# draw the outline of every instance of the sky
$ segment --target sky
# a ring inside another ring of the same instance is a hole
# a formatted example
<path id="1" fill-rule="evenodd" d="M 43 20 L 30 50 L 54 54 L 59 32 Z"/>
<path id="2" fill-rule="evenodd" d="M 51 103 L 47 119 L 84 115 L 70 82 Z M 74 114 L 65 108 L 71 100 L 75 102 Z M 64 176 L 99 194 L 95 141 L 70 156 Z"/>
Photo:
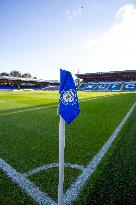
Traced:
<path id="1" fill-rule="evenodd" d="M 0 72 L 9 72 L 12 70 L 18 70 L 22 73 L 28 72 L 33 76 L 35 76 L 40 79 L 51 80 L 59 80 L 59 76 L 60 68 L 68 70 L 74 75 L 76 73 L 88 73 L 127 70 L 136 70 L 136 0 L 70 0 L 0 0 Z"/>

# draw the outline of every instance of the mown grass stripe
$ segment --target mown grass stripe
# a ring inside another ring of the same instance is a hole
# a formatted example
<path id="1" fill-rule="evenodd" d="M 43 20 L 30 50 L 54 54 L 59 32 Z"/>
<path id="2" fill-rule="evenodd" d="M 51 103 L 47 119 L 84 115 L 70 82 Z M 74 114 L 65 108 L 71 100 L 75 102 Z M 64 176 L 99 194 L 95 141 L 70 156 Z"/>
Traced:
<path id="1" fill-rule="evenodd" d="M 64 205 L 68 205 L 75 201 L 79 195 L 81 190 L 90 176 L 93 174 L 97 167 L 100 162 L 104 156 L 105 154 L 108 150 L 120 131 L 131 114 L 134 109 L 136 105 L 136 102 L 135 102 L 126 115 L 121 122 L 117 127 L 106 143 L 105 143 L 97 154 L 96 154 L 88 165 L 86 169 L 84 169 L 83 173 L 79 176 L 76 182 L 71 185 L 71 186 L 66 192 L 64 196 Z"/>
<path id="2" fill-rule="evenodd" d="M 50 105 L 52 106 L 38 107 L 32 108 L 24 110 L 14 111 L 9 112 L 5 113 L 1 113 L 0 116 L 2 116 L 14 114 L 21 113 L 29 111 L 37 110 L 50 108 L 58 106 L 56 105 Z"/>
<path id="3" fill-rule="evenodd" d="M 108 97 L 115 96 L 114 94 L 109 94 L 111 95 L 102 96 L 98 97 L 100 96 L 92 98 L 84 99 L 79 100 L 79 102 L 88 101 L 99 99 Z"/>
<path id="4" fill-rule="evenodd" d="M 28 109 L 24 110 L 26 109 L 22 110 L 14 111 L 4 113 L 0 113 L 0 116 L 10 115 L 15 114 L 26 112 L 38 110 L 50 108 L 59 106 L 58 105 L 58 102 L 57 104 L 48 106 L 41 107 L 37 107 Z M 90 101 L 96 100 L 102 98 L 113 96 L 115 95 L 110 94 L 112 95 L 98 97 L 94 98 L 85 99 L 79 100 L 79 102 Z"/>

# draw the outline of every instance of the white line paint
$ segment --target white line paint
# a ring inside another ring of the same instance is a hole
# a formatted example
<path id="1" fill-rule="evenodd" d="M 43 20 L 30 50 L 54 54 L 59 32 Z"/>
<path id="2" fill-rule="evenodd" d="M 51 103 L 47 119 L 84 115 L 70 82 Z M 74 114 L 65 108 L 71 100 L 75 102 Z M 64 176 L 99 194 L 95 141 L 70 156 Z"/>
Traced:
<path id="1" fill-rule="evenodd" d="M 34 174 L 41 172 L 41 171 L 53 168 L 59 167 L 59 163 L 51 163 L 53 164 L 44 165 L 32 170 L 28 172 L 23 174 L 23 176 L 28 177 L 33 175 Z M 69 167 L 74 169 L 78 169 L 78 170 L 82 171 L 86 168 L 84 166 L 75 164 L 68 163 L 64 163 L 65 168 L 66 167 Z"/>
<path id="2" fill-rule="evenodd" d="M 43 192 L 33 183 L 28 179 L 18 172 L 8 164 L 2 159 L 0 159 L 0 167 L 12 180 L 14 182 L 20 186 L 27 194 L 29 196 L 35 201 L 39 204 L 42 205 L 57 205 L 54 200 L 50 198 L 47 194 Z"/>
<path id="3" fill-rule="evenodd" d="M 104 156 L 107 151 L 117 136 L 121 129 L 124 125 L 126 121 L 129 117 L 133 110 L 136 105 L 136 103 L 135 102 L 127 114 L 108 140 L 103 146 L 100 150 L 94 157 L 88 165 L 87 168 L 81 167 L 83 168 L 82 173 L 78 178 L 76 182 L 71 185 L 71 186 L 66 192 L 64 196 L 64 205 L 70 205 L 73 201 L 77 199 L 78 195 L 79 195 L 81 190 L 85 184 L 86 182 L 96 169 L 101 160 Z M 50 198 L 47 194 L 43 192 L 33 183 L 23 175 L 19 173 L 2 159 L 0 159 L 0 168 L 17 184 L 35 201 L 39 204 L 42 205 L 57 205 L 54 200 Z M 57 166 L 57 163 L 53 163 L 52 166 L 53 167 Z M 71 167 L 71 164 L 69 163 L 66 164 L 70 167 Z M 72 165 L 76 167 L 81 165 Z"/>
<path id="4" fill-rule="evenodd" d="M 104 156 L 106 152 L 107 152 L 113 141 L 114 141 L 121 129 L 124 125 L 127 120 L 134 109 L 136 105 L 136 101 L 131 108 L 121 122 L 115 130 L 108 140 L 102 147 L 98 153 L 96 154 L 88 165 L 87 167 L 78 178 L 71 186 L 66 192 L 64 196 L 64 205 L 68 205 L 72 203 L 73 201 L 77 199 L 78 195 L 79 195 L 81 190 L 91 175 L 93 174 L 97 167 L 100 162 Z"/>
<path id="5" fill-rule="evenodd" d="M 0 116 L 4 116 L 7 115 L 20 113 L 32 111 L 44 109 L 55 107 L 57 107 L 56 103 L 55 105 L 48 106 L 42 107 L 37 107 L 24 110 L 14 111 L 9 112 L 5 113 L 0 113 Z"/>
<path id="6" fill-rule="evenodd" d="M 99 99 L 107 97 L 116 96 L 112 94 L 110 95 L 109 95 L 97 97 L 84 99 L 79 100 L 79 102 L 88 101 L 90 101 Z"/>
<path id="7" fill-rule="evenodd" d="M 91 161 L 86 168 L 83 167 L 79 165 L 72 165 L 74 167 L 71 167 L 70 163 L 65 163 L 70 167 L 73 168 L 77 168 L 77 167 L 82 169 L 82 173 L 75 182 L 71 186 L 66 192 L 64 196 L 64 205 L 69 205 L 75 200 L 76 200 L 86 182 L 96 169 L 101 160 L 115 139 L 127 120 L 134 109 L 136 105 L 136 103 L 135 102 L 127 114 L 108 140 L 94 157 Z M 3 160 L 1 158 L 0 161 L 0 168 L 17 184 L 35 201 L 39 204 L 42 205 L 57 205 L 54 200 L 50 198 L 47 194 L 43 192 L 33 183 L 28 179 L 26 177 L 24 173 L 24 175 L 18 172 Z M 52 167 L 57 165 L 58 164 L 53 162 Z M 48 166 L 50 165 L 45 165 Z M 28 174 L 27 172 L 26 175 Z"/>
<path id="8" fill-rule="evenodd" d="M 59 106 L 58 105 L 58 102 L 57 104 L 48 106 L 40 107 L 36 107 L 28 109 L 24 110 L 26 109 L 22 110 L 14 111 L 4 113 L 0 113 L 0 116 L 10 115 L 20 113 L 32 111 L 44 109 L 55 107 Z M 87 101 L 91 101 L 96 100 L 102 98 L 113 96 L 113 94 L 106 96 L 102 96 L 94 98 L 84 99 L 79 100 L 79 102 Z"/>

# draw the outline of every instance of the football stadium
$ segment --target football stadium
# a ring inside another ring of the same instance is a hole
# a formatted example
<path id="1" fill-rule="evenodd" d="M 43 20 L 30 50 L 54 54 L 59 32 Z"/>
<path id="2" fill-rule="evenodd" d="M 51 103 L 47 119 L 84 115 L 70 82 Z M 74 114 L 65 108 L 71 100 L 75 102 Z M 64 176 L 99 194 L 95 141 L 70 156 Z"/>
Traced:
<path id="1" fill-rule="evenodd" d="M 119 71 L 95 73 L 76 74 L 76 86 L 78 101 L 80 108 L 80 113 L 69 125 L 65 123 L 64 175 L 63 192 L 63 204 L 85 205 L 94 204 L 129 204 L 135 204 L 136 173 L 135 166 L 136 123 L 136 70 L 126 70 L 124 71 Z M 58 204 L 59 165 L 59 125 L 60 115 L 58 107 L 60 104 L 60 95 L 59 90 L 62 86 L 60 81 L 53 81 L 7 76 L 0 76 L 0 188 L 0 204 L 4 205 L 31 204 L 53 205 Z M 73 86 L 68 94 L 62 89 L 63 106 L 75 106 L 74 99 L 76 95 L 73 91 Z M 76 111 L 71 110 L 66 115 L 73 112 L 74 116 Z M 70 90 L 66 89 L 67 93 Z"/>

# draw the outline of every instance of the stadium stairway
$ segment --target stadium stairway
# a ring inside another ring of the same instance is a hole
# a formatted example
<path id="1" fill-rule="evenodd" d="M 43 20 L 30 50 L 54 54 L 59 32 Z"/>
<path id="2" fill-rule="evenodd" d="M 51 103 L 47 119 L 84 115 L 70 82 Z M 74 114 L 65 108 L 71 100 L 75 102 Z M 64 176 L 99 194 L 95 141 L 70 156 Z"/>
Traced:
<path id="1" fill-rule="evenodd" d="M 124 83 L 122 83 L 120 90 L 121 92 L 124 85 Z"/>
<path id="2" fill-rule="evenodd" d="M 108 91 L 111 84 L 109 84 L 107 88 L 107 92 Z"/>
<path id="3" fill-rule="evenodd" d="M 98 86 L 98 84 L 94 87 L 93 91 L 95 91 Z"/>

